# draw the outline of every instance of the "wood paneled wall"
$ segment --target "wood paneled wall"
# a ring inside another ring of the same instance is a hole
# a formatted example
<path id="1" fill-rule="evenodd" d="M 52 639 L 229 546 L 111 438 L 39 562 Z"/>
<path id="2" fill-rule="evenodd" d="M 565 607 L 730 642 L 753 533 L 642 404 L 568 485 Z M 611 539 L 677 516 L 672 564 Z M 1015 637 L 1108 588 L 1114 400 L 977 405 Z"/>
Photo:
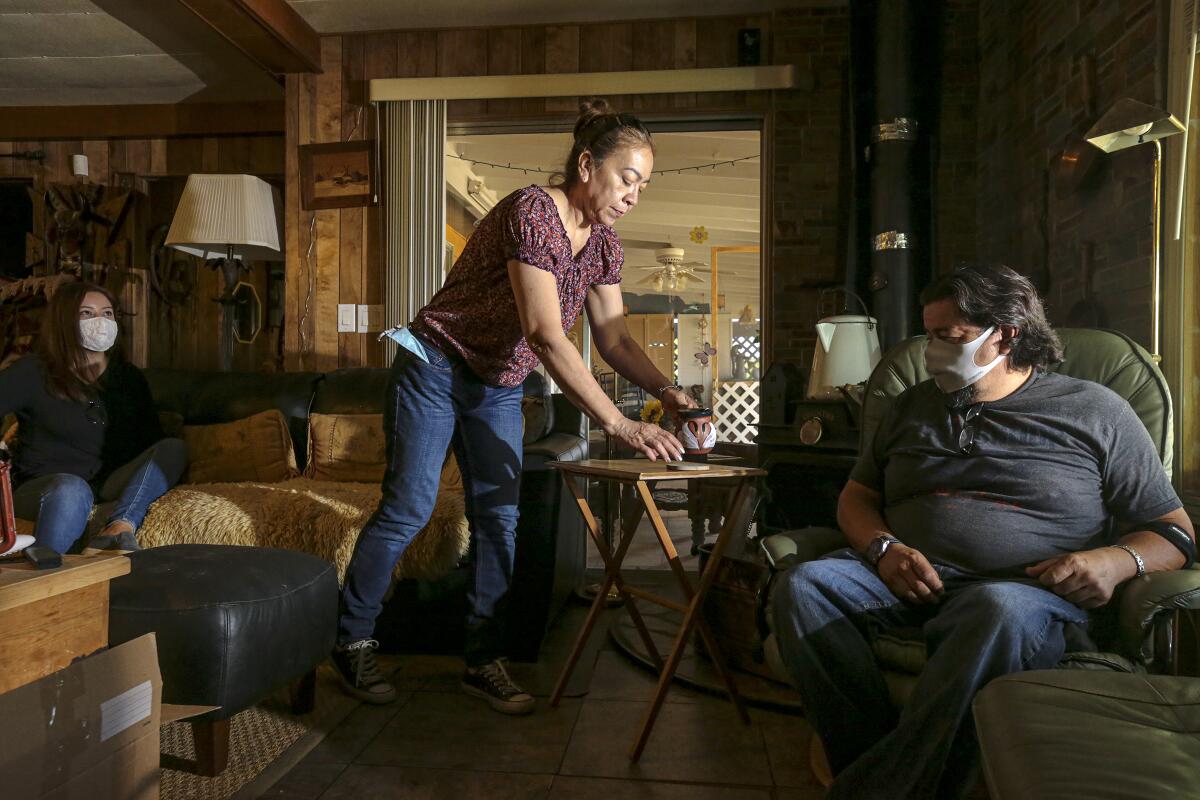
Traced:
<path id="1" fill-rule="evenodd" d="M 171 219 L 183 181 L 172 191 L 153 191 L 151 186 L 166 178 L 183 178 L 195 172 L 246 173 L 271 178 L 283 175 L 284 141 L 280 135 L 257 135 L 136 139 L 101 139 L 77 141 L 0 141 L 0 153 L 43 149 L 48 154 L 44 162 L 0 158 L 0 178 L 28 179 L 36 190 L 44 190 L 48 184 L 72 182 L 70 155 L 82 153 L 88 157 L 91 182 L 115 186 L 124 174 L 130 175 L 137 191 L 132 262 L 137 277 L 144 282 L 149 260 L 148 236 L 155 226 Z M 218 369 L 220 307 L 211 300 L 220 293 L 219 277 L 211 270 L 200 267 L 191 297 L 183 306 L 168 310 L 151 291 L 142 291 L 146 319 L 129 322 L 143 340 L 132 342 L 132 351 L 143 354 L 147 366 L 167 366 L 184 369 Z M 280 348 L 276 330 L 265 330 L 252 345 L 234 345 L 234 369 L 260 372 L 273 366 Z M 265 304 L 267 275 L 259 268 L 252 278 Z M 124 302 L 129 305 L 134 293 L 126 292 Z"/>
<path id="2" fill-rule="evenodd" d="M 43 163 L 0 157 L 0 177 L 30 178 L 39 189 L 48 183 L 73 181 L 69 156 L 82 153 L 89 158 L 90 179 L 95 183 L 111 184 L 116 173 L 131 173 L 138 177 L 185 176 L 194 172 L 243 172 L 262 175 L 281 175 L 283 171 L 283 139 L 277 135 L 132 139 L 100 139 L 77 141 L 0 141 L 0 154 L 41 149 L 48 155 Z"/>
<path id="3" fill-rule="evenodd" d="M 750 26 L 763 30 L 761 64 L 795 64 L 798 84 L 788 91 L 619 96 L 610 98 L 619 109 L 636 112 L 648 120 L 762 116 L 764 333 L 767 360 L 809 364 L 817 319 L 836 310 L 819 290 L 843 282 L 844 260 L 839 223 L 850 213 L 839 164 L 845 144 L 846 67 L 849 55 L 849 15 L 845 0 L 805 0 L 802 7 L 769 14 L 569 25 L 546 25 L 354 34 L 322 38 L 322 76 L 288 76 L 286 97 L 287 177 L 287 283 L 285 361 L 287 369 L 322 369 L 381 364 L 382 351 L 371 334 L 336 334 L 336 304 L 383 302 L 378 207 L 308 212 L 299 206 L 297 147 L 303 144 L 375 137 L 375 121 L 366 100 L 366 82 L 372 78 L 559 73 L 737 66 L 737 30 Z M 974 255 L 977 182 L 975 170 L 978 37 L 978 0 L 950 0 L 943 18 L 945 77 L 940 141 L 938 235 L 944 265 Z M 453 101 L 449 109 L 451 122 L 538 122 L 570 125 L 577 114 L 578 97 Z"/>
<path id="4" fill-rule="evenodd" d="M 339 303 L 381 303 L 383 294 L 378 207 L 312 211 L 301 209 L 298 187 L 298 146 L 314 143 L 376 138 L 374 116 L 366 100 L 366 81 L 374 78 L 553 73 L 737 66 L 737 29 L 754 26 L 764 31 L 763 63 L 771 63 L 771 34 L 781 22 L 779 14 L 611 23 L 389 32 L 322 37 L 322 75 L 288 76 L 286 89 L 287 189 L 287 240 L 285 368 L 328 370 L 362 365 L 381 366 L 382 351 L 373 334 L 337 334 L 336 307 Z M 652 118 L 685 118 L 692 115 L 751 114 L 766 118 L 765 146 L 769 146 L 774 94 L 802 94 L 798 92 L 764 93 L 735 92 L 613 97 L 615 106 Z M 534 98 L 451 102 L 449 110 L 451 122 L 540 120 L 550 123 L 573 123 L 579 98 Z M 809 258 L 799 269 L 836 277 L 833 242 L 828 245 L 828 269 Z M 803 19 L 844 18 L 844 12 L 833 2 L 830 7 L 796 12 Z M 828 116 L 836 121 L 840 68 Z M 844 25 L 834 34 L 845 39 Z M 812 82 L 802 93 L 812 95 Z M 792 150 L 800 158 L 798 142 Z"/>

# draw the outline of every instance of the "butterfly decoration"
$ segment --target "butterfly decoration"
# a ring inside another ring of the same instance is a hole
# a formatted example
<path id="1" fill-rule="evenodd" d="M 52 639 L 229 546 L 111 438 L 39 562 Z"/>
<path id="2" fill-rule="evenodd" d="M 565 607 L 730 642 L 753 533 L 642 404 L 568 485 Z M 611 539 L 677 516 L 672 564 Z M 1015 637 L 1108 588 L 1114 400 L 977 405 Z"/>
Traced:
<path id="1" fill-rule="evenodd" d="M 703 366 L 708 366 L 711 358 L 717 354 L 716 348 L 711 345 L 711 343 L 706 341 L 703 345 L 702 349 L 694 354 L 697 361 Z"/>

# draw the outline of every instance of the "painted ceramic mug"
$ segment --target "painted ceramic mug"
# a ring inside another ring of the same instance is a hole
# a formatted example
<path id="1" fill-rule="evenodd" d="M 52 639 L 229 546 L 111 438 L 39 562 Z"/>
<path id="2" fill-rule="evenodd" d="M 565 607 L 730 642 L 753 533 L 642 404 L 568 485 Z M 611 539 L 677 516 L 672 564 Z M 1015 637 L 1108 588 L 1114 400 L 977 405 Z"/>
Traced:
<path id="1" fill-rule="evenodd" d="M 717 435 L 711 408 L 688 408 L 679 410 L 676 416 L 676 435 L 683 446 L 686 456 L 698 456 L 707 454 L 715 447 Z"/>

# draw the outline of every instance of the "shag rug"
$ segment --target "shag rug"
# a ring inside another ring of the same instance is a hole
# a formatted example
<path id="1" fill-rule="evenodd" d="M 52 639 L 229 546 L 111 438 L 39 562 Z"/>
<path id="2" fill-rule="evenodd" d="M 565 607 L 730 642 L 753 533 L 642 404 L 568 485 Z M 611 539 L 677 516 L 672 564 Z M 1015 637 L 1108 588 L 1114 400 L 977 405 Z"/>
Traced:
<path id="1" fill-rule="evenodd" d="M 314 554 L 335 564 L 342 582 L 359 532 L 379 502 L 381 491 L 377 484 L 316 481 L 303 477 L 276 483 L 235 483 L 193 484 L 177 486 L 153 504 L 136 537 L 143 548 L 174 544 L 218 544 L 270 547 L 298 550 Z M 435 579 L 453 570 L 467 551 L 470 539 L 462 492 L 444 489 L 439 492 L 430 523 L 413 539 L 396 568 L 396 578 Z"/>

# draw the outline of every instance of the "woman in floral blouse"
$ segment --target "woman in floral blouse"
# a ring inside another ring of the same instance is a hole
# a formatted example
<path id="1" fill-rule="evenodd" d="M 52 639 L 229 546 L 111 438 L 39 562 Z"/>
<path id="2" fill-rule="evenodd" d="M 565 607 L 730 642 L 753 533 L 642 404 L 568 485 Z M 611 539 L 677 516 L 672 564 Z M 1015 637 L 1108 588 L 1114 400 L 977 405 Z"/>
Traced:
<path id="1" fill-rule="evenodd" d="M 399 343 L 385 404 L 389 463 L 379 507 L 360 534 L 347 574 L 334 659 L 347 691 L 369 702 L 388 703 L 397 693 L 377 667 L 371 635 L 397 560 L 432 515 L 444 454 L 452 444 L 463 476 L 474 551 L 463 688 L 505 714 L 531 712 L 534 700 L 511 680 L 501 656 L 500 612 L 512 578 L 522 454 L 521 383 L 540 361 L 571 401 L 614 438 L 654 459 L 677 460 L 683 456 L 679 442 L 657 425 L 626 419 L 601 390 L 566 335 L 585 306 L 599 355 L 618 372 L 662 401 L 668 413 L 695 403 L 656 368 L 626 330 L 620 285 L 623 250 L 612 225 L 635 207 L 653 172 L 654 147 L 650 134 L 637 118 L 612 112 L 605 101 L 585 103 L 575 127 L 573 145 L 559 182 L 517 190 L 499 202 L 482 220 L 439 291 L 408 328 L 388 332 Z"/>

